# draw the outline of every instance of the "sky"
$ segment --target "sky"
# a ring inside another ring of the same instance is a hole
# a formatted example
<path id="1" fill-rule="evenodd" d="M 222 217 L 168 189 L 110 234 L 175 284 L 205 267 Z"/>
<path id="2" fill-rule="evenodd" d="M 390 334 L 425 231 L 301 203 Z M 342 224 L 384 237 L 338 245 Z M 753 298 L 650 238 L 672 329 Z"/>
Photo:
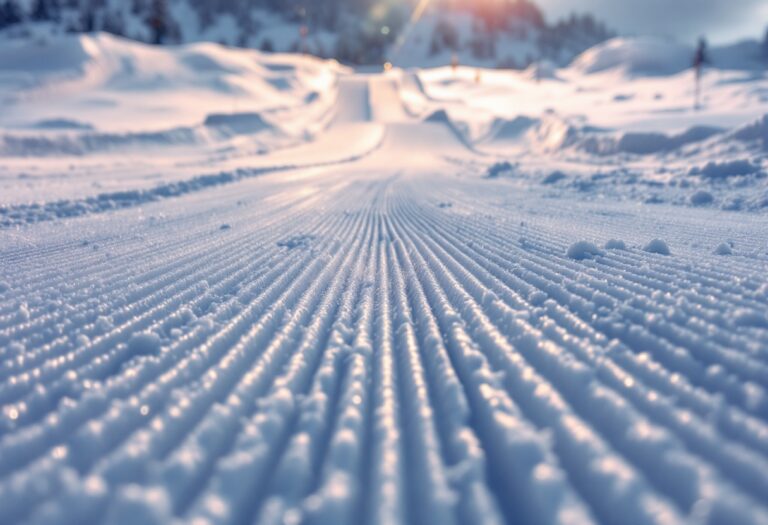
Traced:
<path id="1" fill-rule="evenodd" d="M 670 35 L 682 40 L 693 40 L 704 34 L 710 41 L 723 43 L 747 37 L 758 38 L 763 36 L 768 25 L 768 0 L 537 0 L 536 3 L 542 7 L 550 20 L 566 16 L 573 11 L 584 12 L 591 12 L 621 34 L 647 34 Z"/>

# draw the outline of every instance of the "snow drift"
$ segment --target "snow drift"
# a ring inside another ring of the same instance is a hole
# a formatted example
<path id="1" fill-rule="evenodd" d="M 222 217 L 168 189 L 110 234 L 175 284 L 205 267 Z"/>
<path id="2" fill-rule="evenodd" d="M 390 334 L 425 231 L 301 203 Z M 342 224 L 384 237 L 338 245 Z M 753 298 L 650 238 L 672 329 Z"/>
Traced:
<path id="1" fill-rule="evenodd" d="M 669 39 L 650 37 L 639 37 L 637 38 L 615 38 L 586 51 L 577 57 L 570 67 L 574 70 L 584 74 L 592 74 L 617 71 L 630 76 L 661 76 L 677 74 L 691 67 L 693 54 L 692 48 Z"/>

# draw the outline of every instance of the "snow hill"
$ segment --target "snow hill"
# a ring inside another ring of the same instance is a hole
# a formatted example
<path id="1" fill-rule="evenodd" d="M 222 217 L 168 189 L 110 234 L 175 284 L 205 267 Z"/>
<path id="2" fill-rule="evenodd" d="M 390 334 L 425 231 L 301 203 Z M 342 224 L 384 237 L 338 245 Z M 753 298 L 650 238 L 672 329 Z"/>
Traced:
<path id="1" fill-rule="evenodd" d="M 655 37 L 615 38 L 584 52 L 570 66 L 584 74 L 591 74 L 620 69 L 626 74 L 640 76 L 662 76 L 678 74 L 690 69 L 695 50 L 692 46 L 679 43 L 673 40 Z M 761 72 L 768 68 L 768 51 L 756 41 L 747 40 L 737 44 L 717 47 L 712 50 L 708 65 L 715 69 L 742 70 Z"/>
<path id="2" fill-rule="evenodd" d="M 568 67 L 542 62 L 520 71 L 468 67 L 355 72 L 332 60 L 229 48 L 211 42 L 159 47 L 100 33 L 31 37 L 0 45 L 0 344 L 0 524 L 283 524 L 766 525 L 768 512 L 768 76 L 734 47 L 719 54 L 703 76 L 700 108 L 693 107 L 694 73 L 684 66 L 685 48 L 665 41 L 623 38 L 586 51 Z"/>

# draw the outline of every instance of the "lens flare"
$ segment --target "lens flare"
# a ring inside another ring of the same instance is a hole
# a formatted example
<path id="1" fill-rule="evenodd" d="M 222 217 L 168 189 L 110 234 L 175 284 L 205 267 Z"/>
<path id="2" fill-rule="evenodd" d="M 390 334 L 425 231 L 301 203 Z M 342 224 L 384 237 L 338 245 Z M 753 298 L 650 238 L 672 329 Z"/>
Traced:
<path id="1" fill-rule="evenodd" d="M 391 62 L 395 64 L 398 54 L 415 26 L 422 17 L 433 0 L 421 0 L 414 9 L 407 24 L 403 29 L 393 47 L 391 53 Z"/>

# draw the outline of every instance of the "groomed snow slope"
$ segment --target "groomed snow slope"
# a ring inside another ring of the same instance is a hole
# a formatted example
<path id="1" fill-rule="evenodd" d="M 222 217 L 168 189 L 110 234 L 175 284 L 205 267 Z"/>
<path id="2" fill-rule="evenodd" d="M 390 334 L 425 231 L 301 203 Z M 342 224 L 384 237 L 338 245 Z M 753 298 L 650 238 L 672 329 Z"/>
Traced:
<path id="1" fill-rule="evenodd" d="M 349 75 L 328 64 L 316 65 L 333 78 L 327 104 L 284 112 L 280 126 L 316 129 L 299 141 L 248 154 L 238 142 L 205 159 L 163 145 L 135 168 L 139 155 L 125 150 L 71 157 L 5 159 L 0 227 L 0 523 L 141 524 L 189 523 L 446 524 L 767 524 L 768 516 L 768 223 L 764 208 L 736 211 L 678 202 L 639 203 L 631 193 L 712 191 L 714 199 L 763 184 L 757 173 L 737 176 L 739 189 L 690 173 L 687 187 L 663 185 L 655 175 L 665 156 L 634 158 L 635 179 L 578 178 L 580 173 L 631 160 L 561 151 L 505 157 L 474 136 L 469 106 L 473 80 L 444 84 L 440 73 Z M 717 138 L 691 164 L 704 160 L 724 144 L 763 168 L 760 123 Z M 53 160 L 73 167 L 55 179 Z M 129 176 L 142 169 L 156 177 Z M 522 76 L 505 80 L 523 86 Z"/>

